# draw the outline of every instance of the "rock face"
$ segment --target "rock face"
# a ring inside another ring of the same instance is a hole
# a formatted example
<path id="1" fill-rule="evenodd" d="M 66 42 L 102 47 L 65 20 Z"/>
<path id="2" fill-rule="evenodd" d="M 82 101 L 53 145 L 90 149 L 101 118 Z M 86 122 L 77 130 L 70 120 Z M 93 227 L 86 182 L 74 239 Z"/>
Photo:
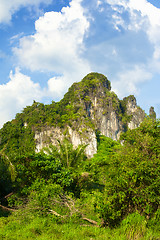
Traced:
<path id="1" fill-rule="evenodd" d="M 61 141 L 64 139 L 64 135 L 61 133 L 61 129 L 56 127 L 57 128 L 53 127 L 47 127 L 45 128 L 39 132 L 40 131 L 36 131 L 35 133 L 36 147 L 36 152 L 38 152 L 44 147 L 46 147 L 50 145 L 50 144 L 57 145 L 57 139 Z"/>
<path id="2" fill-rule="evenodd" d="M 96 134 L 98 130 L 102 134 L 115 140 L 119 139 L 121 133 L 126 131 L 128 128 L 131 129 L 137 128 L 143 120 L 145 116 L 144 112 L 141 108 L 137 106 L 135 97 L 131 96 L 127 97 L 122 100 L 119 100 L 116 94 L 111 91 L 111 85 L 107 78 L 104 75 L 96 73 L 89 73 L 80 83 L 74 83 L 69 90 L 60 103 L 63 112 L 68 111 L 67 114 L 62 114 L 61 118 L 63 119 L 68 117 L 69 120 L 64 123 L 61 127 L 54 126 L 50 127 L 42 127 L 41 130 L 35 132 L 36 148 L 37 152 L 41 150 L 44 146 L 49 146 L 52 142 L 52 144 L 57 145 L 57 139 L 61 141 L 66 137 L 70 140 L 75 147 L 81 144 L 87 144 L 86 153 L 88 157 L 92 157 L 97 151 L 97 143 Z"/>
<path id="3" fill-rule="evenodd" d="M 137 128 L 144 119 L 145 118 L 145 114 L 143 110 L 139 107 L 137 105 L 135 97 L 132 95 L 128 97 L 123 99 L 124 102 L 125 100 L 126 106 L 126 112 L 128 116 L 131 116 L 131 118 L 129 122 L 128 123 L 128 128 L 132 130 L 133 129 Z"/>
<path id="4" fill-rule="evenodd" d="M 149 115 L 154 121 L 156 118 L 156 112 L 154 111 L 154 107 L 151 106 L 149 111 Z"/>
<path id="5" fill-rule="evenodd" d="M 40 131 L 35 132 L 36 148 L 36 152 L 39 152 L 42 148 L 47 147 L 49 147 L 50 144 L 52 144 L 56 146 L 58 143 L 58 141 L 56 140 L 63 141 L 64 138 L 67 137 L 73 145 L 75 147 L 82 144 L 87 146 L 85 152 L 86 150 L 86 154 L 89 158 L 92 157 L 96 153 L 97 149 L 97 143 L 96 136 L 95 132 L 91 129 L 88 129 L 87 132 L 84 133 L 83 137 L 80 135 L 78 131 L 74 130 L 70 127 L 68 125 L 68 130 L 67 134 L 63 134 L 61 129 L 56 127 L 51 127 L 43 130 L 39 132 Z"/>

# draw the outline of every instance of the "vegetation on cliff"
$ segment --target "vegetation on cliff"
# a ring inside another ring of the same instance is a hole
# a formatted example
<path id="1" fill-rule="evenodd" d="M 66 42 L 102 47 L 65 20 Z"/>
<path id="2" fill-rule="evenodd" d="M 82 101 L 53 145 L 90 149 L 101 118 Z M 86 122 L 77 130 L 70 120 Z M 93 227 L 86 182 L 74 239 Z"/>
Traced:
<path id="1" fill-rule="evenodd" d="M 20 155 L 24 152 L 27 153 L 34 152 L 36 147 L 35 138 L 34 140 L 35 131 L 41 131 L 50 127 L 60 127 L 66 134 L 68 125 L 79 132 L 82 125 L 83 127 L 83 131 L 90 129 L 94 130 L 95 132 L 100 130 L 101 117 L 97 112 L 101 110 L 100 114 L 107 117 L 105 118 L 110 120 L 112 112 L 115 112 L 117 118 L 120 123 L 120 127 L 119 131 L 127 131 L 128 125 L 133 116 L 127 113 L 127 107 L 126 107 L 128 99 L 134 98 L 134 96 L 130 96 L 123 100 L 119 100 L 115 93 L 111 91 L 111 83 L 104 75 L 97 73 L 91 73 L 83 78 L 81 82 L 75 83 L 71 86 L 60 102 L 53 102 L 50 104 L 46 105 L 34 101 L 32 105 L 24 108 L 22 112 L 17 114 L 14 120 L 6 123 L 0 131 L 0 150 L 5 149 L 5 152 L 10 155 Z"/>

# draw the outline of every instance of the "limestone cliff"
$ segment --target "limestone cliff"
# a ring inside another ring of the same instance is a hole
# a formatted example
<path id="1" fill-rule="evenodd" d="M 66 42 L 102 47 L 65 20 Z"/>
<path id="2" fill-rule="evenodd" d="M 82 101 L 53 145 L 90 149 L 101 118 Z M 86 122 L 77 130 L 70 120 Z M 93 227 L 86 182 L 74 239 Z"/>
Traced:
<path id="1" fill-rule="evenodd" d="M 55 127 L 47 127 L 47 128 L 40 131 L 36 131 L 35 133 L 36 147 L 36 152 L 39 152 L 42 148 L 47 147 L 49 147 L 50 144 L 57 145 L 58 143 L 57 139 L 58 140 L 63 141 L 63 140 L 66 136 L 74 146 L 75 147 L 76 147 L 81 144 L 87 145 L 86 150 L 86 154 L 89 158 L 93 156 L 96 153 L 97 149 L 97 144 L 96 135 L 93 129 L 87 129 L 81 136 L 80 131 L 83 133 L 83 128 L 78 131 L 76 130 L 72 130 L 74 129 L 69 126 L 67 126 L 66 131 L 67 129 L 67 133 L 64 134 L 64 131 L 62 129 Z"/>
<path id="2" fill-rule="evenodd" d="M 80 83 L 74 83 L 59 104 L 60 110 L 61 125 L 58 128 L 58 124 L 53 126 L 43 126 L 37 131 L 35 131 L 36 151 L 40 151 L 44 146 L 49 146 L 51 143 L 55 145 L 57 144 L 57 139 L 61 140 L 65 137 L 69 138 L 75 147 L 80 144 L 87 144 L 86 153 L 88 157 L 92 157 L 97 151 L 97 147 L 96 132 L 100 131 L 102 134 L 115 140 L 119 139 L 121 133 L 127 130 L 128 128 L 133 129 L 139 126 L 139 125 L 143 120 L 145 116 L 144 112 L 141 108 L 137 106 L 135 97 L 131 96 L 127 97 L 122 100 L 119 100 L 116 94 L 111 91 L 111 85 L 107 78 L 104 75 L 96 73 L 89 73 Z"/>

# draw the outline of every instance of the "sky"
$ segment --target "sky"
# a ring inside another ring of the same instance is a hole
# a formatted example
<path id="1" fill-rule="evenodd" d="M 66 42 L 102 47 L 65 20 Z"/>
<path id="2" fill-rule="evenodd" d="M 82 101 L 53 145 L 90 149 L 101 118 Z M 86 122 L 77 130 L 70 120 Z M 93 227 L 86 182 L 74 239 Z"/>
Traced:
<path id="1" fill-rule="evenodd" d="M 22 111 L 24 107 L 32 104 L 33 100 L 47 104 L 53 101 L 59 101 L 68 90 L 72 83 L 80 81 L 87 74 L 91 72 L 98 72 L 104 74 L 111 82 L 112 90 L 117 94 L 120 99 L 129 95 L 135 95 L 138 104 L 148 115 L 150 106 L 154 106 L 158 119 L 160 116 L 160 0 L 0 0 L 0 117 L 0 128 L 6 122 L 12 120 L 16 114 Z"/>

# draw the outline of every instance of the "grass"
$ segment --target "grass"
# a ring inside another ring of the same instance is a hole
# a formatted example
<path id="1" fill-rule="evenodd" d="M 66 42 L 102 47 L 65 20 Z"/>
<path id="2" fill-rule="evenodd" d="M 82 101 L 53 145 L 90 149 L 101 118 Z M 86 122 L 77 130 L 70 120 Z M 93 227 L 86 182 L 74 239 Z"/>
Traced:
<path id="1" fill-rule="evenodd" d="M 35 216 L 25 217 L 21 215 L 13 215 L 6 217 L 0 217 L 0 240 L 23 240 L 27 239 L 32 240 L 32 239 L 41 240 L 99 240 L 107 240 L 111 239 L 116 240 L 160 240 L 160 232 L 156 231 L 151 228 L 147 228 L 147 224 L 144 218 L 137 214 L 133 214 L 128 216 L 124 221 L 123 219 L 121 226 L 114 229 L 97 227 L 91 226 L 83 226 L 77 223 L 70 222 L 66 223 L 58 223 L 55 218 L 50 215 L 46 217 L 37 217 Z"/>

